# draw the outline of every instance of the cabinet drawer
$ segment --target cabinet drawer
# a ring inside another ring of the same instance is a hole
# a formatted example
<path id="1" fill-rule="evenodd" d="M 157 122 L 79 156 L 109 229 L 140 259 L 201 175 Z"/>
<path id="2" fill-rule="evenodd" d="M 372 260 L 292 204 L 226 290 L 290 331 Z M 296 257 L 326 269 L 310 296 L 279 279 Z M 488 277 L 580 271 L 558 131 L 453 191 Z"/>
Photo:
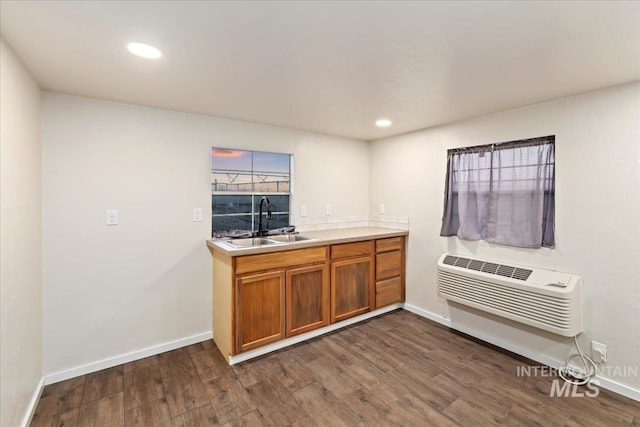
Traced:
<path id="1" fill-rule="evenodd" d="M 376 240 L 376 252 L 385 252 L 395 250 L 400 250 L 402 247 L 403 237 L 394 237 L 392 238 L 380 239 Z"/>
<path id="2" fill-rule="evenodd" d="M 400 276 L 387 280 L 376 282 L 376 308 L 397 302 L 403 301 L 402 282 Z"/>
<path id="3" fill-rule="evenodd" d="M 372 254 L 374 251 L 374 240 L 367 241 L 350 243 L 334 245 L 331 246 L 331 259 L 344 258 L 356 256 L 360 256 Z"/>
<path id="4" fill-rule="evenodd" d="M 250 255 L 238 257 L 235 261 L 235 274 L 237 275 L 251 272 L 262 271 L 273 269 L 285 269 L 289 267 L 314 263 L 319 262 L 325 262 L 326 258 L 326 247 L 318 247 L 301 249 L 254 255 Z"/>
<path id="5" fill-rule="evenodd" d="M 376 280 L 381 280 L 402 275 L 402 254 L 399 250 L 397 251 L 387 252 L 376 255 Z"/>

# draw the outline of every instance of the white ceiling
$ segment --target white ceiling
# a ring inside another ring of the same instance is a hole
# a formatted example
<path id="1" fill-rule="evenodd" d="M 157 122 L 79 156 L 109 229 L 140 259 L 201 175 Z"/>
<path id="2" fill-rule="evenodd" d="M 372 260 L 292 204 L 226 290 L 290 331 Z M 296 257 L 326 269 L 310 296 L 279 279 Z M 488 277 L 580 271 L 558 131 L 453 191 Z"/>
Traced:
<path id="1" fill-rule="evenodd" d="M 44 89 L 136 104 L 204 114 L 370 140 L 640 79 L 640 2 L 550 2 L 443 2 L 330 1 L 266 2 L 156 1 L 1 1 L 0 6 L 0 33 Z M 124 47 L 130 41 L 146 42 L 163 50 L 165 57 L 157 62 L 131 56 Z M 394 121 L 392 128 L 375 128 L 374 121 L 382 116 Z"/>

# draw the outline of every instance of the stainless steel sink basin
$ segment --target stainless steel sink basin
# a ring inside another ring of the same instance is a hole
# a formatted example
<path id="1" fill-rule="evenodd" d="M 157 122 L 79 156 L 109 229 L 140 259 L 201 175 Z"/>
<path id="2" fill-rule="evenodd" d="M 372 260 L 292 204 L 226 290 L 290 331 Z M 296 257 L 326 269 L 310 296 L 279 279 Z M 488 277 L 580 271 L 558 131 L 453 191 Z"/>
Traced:
<path id="1" fill-rule="evenodd" d="M 270 245 L 282 245 L 284 244 L 310 240 L 314 240 L 313 238 L 297 234 L 284 234 L 282 235 L 275 235 L 264 237 L 242 238 L 223 240 L 224 243 L 235 248 L 252 248 Z"/>
<path id="2" fill-rule="evenodd" d="M 264 238 L 243 238 L 239 239 L 232 239 L 226 242 L 231 245 L 237 247 L 254 247 L 273 244 L 276 244 L 277 242 Z"/>
<path id="3" fill-rule="evenodd" d="M 312 240 L 310 239 L 312 238 L 297 234 L 287 234 L 283 235 L 279 235 L 269 236 L 268 239 L 271 240 L 282 243 L 289 243 L 308 240 Z"/>

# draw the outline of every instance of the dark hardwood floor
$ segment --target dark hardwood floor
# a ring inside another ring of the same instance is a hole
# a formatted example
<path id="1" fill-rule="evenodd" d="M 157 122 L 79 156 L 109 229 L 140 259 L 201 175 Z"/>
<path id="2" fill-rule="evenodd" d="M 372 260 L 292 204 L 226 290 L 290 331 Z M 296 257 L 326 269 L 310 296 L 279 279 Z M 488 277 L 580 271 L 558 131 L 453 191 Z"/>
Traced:
<path id="1" fill-rule="evenodd" d="M 599 426 L 640 426 L 640 403 L 601 389 L 597 397 L 549 397 L 554 377 L 517 376 L 518 367 L 527 366 L 527 361 L 403 310 L 399 310 L 286 349 L 231 367 L 227 366 L 211 340 L 44 387 L 31 426 L 207 426 L 211 425 L 248 426 L 482 426 L 486 425 Z"/>

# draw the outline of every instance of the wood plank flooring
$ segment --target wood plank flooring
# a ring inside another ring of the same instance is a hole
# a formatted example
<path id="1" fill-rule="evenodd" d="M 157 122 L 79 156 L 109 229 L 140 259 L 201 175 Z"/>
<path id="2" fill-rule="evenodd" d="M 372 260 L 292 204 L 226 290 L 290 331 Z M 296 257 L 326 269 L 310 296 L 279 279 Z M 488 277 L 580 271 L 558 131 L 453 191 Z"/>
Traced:
<path id="1" fill-rule="evenodd" d="M 601 389 L 597 397 L 549 397 L 553 377 L 517 376 L 518 366 L 527 366 L 528 361 L 403 310 L 399 310 L 233 367 L 227 366 L 211 340 L 44 387 L 31 426 L 347 426 L 478 426 L 493 425 L 516 426 L 640 426 L 640 403 Z"/>

